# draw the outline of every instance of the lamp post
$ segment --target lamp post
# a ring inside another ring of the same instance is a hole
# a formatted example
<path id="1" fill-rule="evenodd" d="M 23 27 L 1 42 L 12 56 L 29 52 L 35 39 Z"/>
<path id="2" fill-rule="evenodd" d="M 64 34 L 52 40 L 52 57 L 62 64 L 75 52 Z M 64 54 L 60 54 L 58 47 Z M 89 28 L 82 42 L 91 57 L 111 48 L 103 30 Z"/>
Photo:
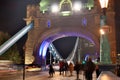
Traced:
<path id="1" fill-rule="evenodd" d="M 25 80 L 25 68 L 26 70 L 25 61 L 25 49 L 26 49 L 24 45 L 23 50 L 24 51 L 23 58 L 23 80 Z"/>
<path id="2" fill-rule="evenodd" d="M 100 39 L 100 62 L 103 64 L 107 64 L 111 63 L 110 54 L 110 47 L 109 42 L 107 37 L 109 37 L 107 35 L 109 27 L 110 26 L 105 25 L 108 24 L 106 22 L 107 18 L 106 20 L 107 15 L 106 17 L 106 12 L 108 5 L 108 1 L 110 0 L 99 0 L 102 10 L 102 14 L 100 16 L 100 32 L 101 30 Z M 107 32 L 106 30 L 107 28 Z"/>
<path id="3" fill-rule="evenodd" d="M 104 53 L 103 55 L 104 52 L 103 51 L 103 47 L 104 41 L 103 43 L 104 38 L 103 38 L 105 34 L 104 30 L 102 29 L 100 29 L 100 61 L 102 64 L 103 60 Z"/>
<path id="4" fill-rule="evenodd" d="M 106 8 L 107 10 L 109 0 L 100 0 L 100 4 L 102 9 L 103 9 L 103 15 L 106 15 Z"/>

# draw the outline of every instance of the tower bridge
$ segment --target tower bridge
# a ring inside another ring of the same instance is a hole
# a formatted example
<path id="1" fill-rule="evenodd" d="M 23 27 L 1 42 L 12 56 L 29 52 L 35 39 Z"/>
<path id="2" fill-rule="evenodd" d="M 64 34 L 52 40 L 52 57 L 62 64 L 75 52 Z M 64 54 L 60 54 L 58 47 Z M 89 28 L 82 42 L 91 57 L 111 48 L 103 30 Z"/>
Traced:
<path id="1" fill-rule="evenodd" d="M 66 37 L 78 37 L 87 40 L 95 46 L 95 53 L 99 53 L 99 57 L 104 57 L 102 58 L 101 58 L 103 62 L 109 63 L 109 61 L 113 61 L 111 62 L 114 63 L 116 62 L 116 48 L 115 29 L 115 13 L 113 9 L 113 0 L 110 0 L 109 3 L 108 10 L 107 8 L 106 14 L 107 20 L 106 18 L 107 23 L 107 27 L 106 29 L 106 25 L 102 25 L 105 21 L 104 22 L 105 18 L 102 16 L 101 15 L 101 9 L 98 0 L 90 0 L 86 2 L 85 2 L 82 0 L 81 0 L 83 5 L 81 5 L 81 9 L 76 9 L 77 11 L 73 10 L 76 8 L 73 8 L 74 6 L 75 1 L 73 0 L 62 0 L 60 1 L 56 0 L 57 6 L 58 4 L 58 12 L 52 11 L 52 4 L 55 0 L 49 0 L 51 1 L 45 0 L 41 0 L 41 2 L 37 4 L 32 4 L 27 6 L 26 11 L 27 15 L 25 19 L 27 26 L 32 20 L 34 21 L 34 25 L 32 29 L 28 31 L 28 37 L 24 47 L 25 53 L 25 64 L 30 64 L 34 62 L 36 64 L 41 65 L 45 60 L 47 52 L 47 50 L 52 42 L 53 42 L 58 39 Z M 104 30 L 107 29 L 107 33 L 102 38 L 101 36 L 99 30 L 100 32 L 101 25 Z M 79 48 L 78 49 L 78 53 L 81 54 L 80 51 L 80 46 L 78 43 Z M 101 52 L 101 48 L 102 50 L 102 54 L 99 52 Z M 100 41 L 102 40 L 103 42 L 101 43 Z M 2 50 L 2 46 L 1 48 L 0 50 Z M 78 3 L 81 1 L 77 0 L 79 1 Z M 104 45 L 103 43 L 104 41 Z"/>
<path id="2" fill-rule="evenodd" d="M 41 60 L 41 58 L 45 57 L 48 46 L 54 41 L 60 38 L 74 36 L 83 38 L 89 41 L 95 45 L 96 54 L 97 53 L 101 54 L 100 53 L 100 32 L 99 34 L 100 27 L 101 17 L 100 19 L 101 11 L 100 6 L 98 1 L 94 1 L 94 4 L 91 3 L 92 7 L 87 7 L 77 11 L 71 11 L 71 14 L 67 15 L 62 15 L 60 11 L 55 13 L 54 13 L 48 9 L 51 9 L 52 4 L 52 0 L 51 1 L 51 6 L 47 6 L 47 9 L 44 10 L 40 5 L 28 5 L 27 8 L 27 15 L 26 19 L 32 18 L 34 21 L 34 29 L 33 29 L 29 32 L 28 33 L 28 38 L 26 42 L 25 48 L 26 64 L 31 64 L 34 60 L 36 64 L 40 64 Z M 115 57 L 111 56 L 111 55 L 115 54 L 116 50 L 115 33 L 115 23 L 114 15 L 115 15 L 114 11 L 110 6 L 112 6 L 112 4 L 110 4 L 109 9 L 107 11 L 107 24 L 109 25 L 110 31 L 107 35 L 108 35 L 108 39 L 110 47 L 110 53 L 108 53 L 113 62 L 115 62 Z M 74 3 L 72 0 L 68 0 L 68 3 L 72 4 Z M 58 4 L 62 9 L 62 3 L 60 2 L 60 5 Z M 112 3 L 112 0 L 109 2 Z M 42 1 L 39 3 L 42 4 Z M 46 2 L 47 0 L 46 1 L 44 0 L 43 3 L 44 1 Z M 26 22 L 28 22 L 27 19 Z M 63 0 L 62 0 L 61 1 L 65 1 Z"/>

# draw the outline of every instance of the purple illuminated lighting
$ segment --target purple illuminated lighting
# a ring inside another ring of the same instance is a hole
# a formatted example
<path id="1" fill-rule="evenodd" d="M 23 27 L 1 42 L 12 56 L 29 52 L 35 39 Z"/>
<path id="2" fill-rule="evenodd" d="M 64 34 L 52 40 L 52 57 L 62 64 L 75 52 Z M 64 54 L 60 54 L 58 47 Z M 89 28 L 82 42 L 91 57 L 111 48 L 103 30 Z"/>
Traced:
<path id="1" fill-rule="evenodd" d="M 95 44 L 93 40 L 91 38 L 80 33 L 74 32 L 64 32 L 54 35 L 49 36 L 49 38 L 45 39 L 42 43 L 39 50 L 39 54 L 41 57 L 41 54 L 43 58 L 44 57 L 46 56 L 47 49 L 49 46 L 49 44 L 57 39 L 65 37 L 69 37 L 76 36 L 84 38 L 88 40 L 94 44 Z"/>
<path id="2" fill-rule="evenodd" d="M 39 52 L 40 57 L 42 54 L 42 57 L 45 57 L 46 56 L 47 48 L 48 48 L 50 43 L 45 40 L 46 41 L 43 41 L 40 47 Z"/>

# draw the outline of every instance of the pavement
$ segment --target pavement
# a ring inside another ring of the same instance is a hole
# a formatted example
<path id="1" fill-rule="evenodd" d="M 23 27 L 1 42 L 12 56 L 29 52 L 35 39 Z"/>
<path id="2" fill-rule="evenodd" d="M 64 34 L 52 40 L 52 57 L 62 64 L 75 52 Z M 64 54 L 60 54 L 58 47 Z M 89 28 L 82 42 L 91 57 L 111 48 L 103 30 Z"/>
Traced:
<path id="1" fill-rule="evenodd" d="M 55 73 L 53 77 L 50 77 L 48 71 L 26 71 L 24 76 L 23 74 L 23 71 L 18 71 L 20 72 L 16 71 L 18 72 L 14 71 L 7 71 L 9 72 L 5 71 L 1 71 L 3 72 L 0 72 L 0 80 L 76 80 L 76 73 L 74 70 L 73 75 L 74 76 L 70 76 L 70 74 L 68 71 L 67 76 L 63 75 L 59 75 L 59 71 L 55 71 Z M 79 76 L 79 80 L 85 80 L 85 78 L 83 72 L 80 72 Z M 93 80 L 96 80 L 96 75 L 94 72 L 93 76 Z"/>
<path id="2" fill-rule="evenodd" d="M 55 71 L 55 75 L 54 73 L 53 77 L 50 77 L 48 71 L 26 71 L 23 75 L 23 71 L 0 71 L 0 80 L 76 80 L 76 73 L 74 70 L 73 75 L 74 76 L 70 76 L 70 74 L 68 71 L 67 76 L 63 75 L 59 75 L 59 71 Z M 116 80 L 120 80 L 120 77 L 118 77 L 111 72 L 109 71 L 103 71 L 98 78 L 99 79 L 96 78 L 96 74 L 94 71 L 93 76 L 93 80 Z M 86 80 L 84 74 L 82 70 L 79 75 L 79 80 Z"/>
<path id="3" fill-rule="evenodd" d="M 60 72 L 56 71 L 53 77 L 50 77 L 48 73 L 48 71 L 41 72 L 42 74 L 43 75 L 30 76 L 25 78 L 27 79 L 24 80 L 34 80 L 32 79 L 37 80 L 76 80 L 76 74 L 74 70 L 73 75 L 74 76 L 70 76 L 69 72 L 68 71 L 67 76 L 63 75 L 59 75 L 59 73 Z M 79 80 L 85 80 L 85 78 L 83 72 L 80 72 L 79 76 Z M 96 76 L 95 71 L 93 75 L 93 80 L 96 80 Z"/>

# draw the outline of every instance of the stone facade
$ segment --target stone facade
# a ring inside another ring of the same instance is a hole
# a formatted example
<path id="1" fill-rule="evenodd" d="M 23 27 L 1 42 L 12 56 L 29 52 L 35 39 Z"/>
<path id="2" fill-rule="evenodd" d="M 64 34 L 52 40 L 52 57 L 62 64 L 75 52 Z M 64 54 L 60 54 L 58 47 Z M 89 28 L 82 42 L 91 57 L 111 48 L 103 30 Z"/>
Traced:
<path id="1" fill-rule="evenodd" d="M 25 21 L 26 19 L 26 24 L 28 24 L 30 19 L 34 20 L 34 28 L 30 31 L 28 33 L 28 37 L 25 46 L 25 64 L 31 64 L 33 61 L 38 64 L 40 63 L 39 54 L 39 48 L 42 42 L 43 41 L 49 39 L 48 41 L 51 42 L 62 37 L 73 36 L 77 36 L 85 38 L 89 40 L 94 43 L 96 47 L 96 50 L 99 54 L 100 46 L 100 35 L 99 31 L 100 27 L 100 19 L 101 11 L 100 6 L 98 1 L 95 1 L 95 5 L 93 9 L 89 11 L 90 10 L 83 10 L 79 12 L 73 12 L 72 15 L 68 16 L 62 16 L 57 13 L 56 14 L 48 12 L 43 14 L 40 10 L 39 5 L 28 5 L 27 8 L 27 15 Z M 114 19 L 115 14 L 113 9 L 111 8 L 112 4 L 109 9 L 108 7 L 107 14 L 107 24 L 108 24 L 110 28 L 110 32 L 108 33 L 110 45 L 111 51 L 111 56 L 113 63 L 115 63 L 116 55 L 116 51 L 115 26 L 115 17 Z M 48 22 L 50 22 L 50 25 L 48 25 Z M 110 4 L 112 3 L 110 0 Z"/>

